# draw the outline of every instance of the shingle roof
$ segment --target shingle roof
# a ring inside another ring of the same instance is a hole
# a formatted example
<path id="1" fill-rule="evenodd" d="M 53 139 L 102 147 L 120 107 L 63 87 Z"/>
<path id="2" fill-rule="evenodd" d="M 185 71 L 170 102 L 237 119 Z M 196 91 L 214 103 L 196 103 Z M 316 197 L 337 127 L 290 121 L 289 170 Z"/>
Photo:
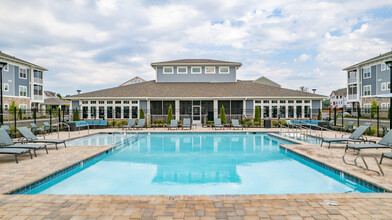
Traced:
<path id="1" fill-rule="evenodd" d="M 392 59 L 392 51 L 382 54 L 380 54 L 380 55 L 369 59 L 358 63 L 345 68 L 342 70 L 347 70 L 352 69 L 363 64 L 381 59 L 383 59 L 389 56 L 391 56 Z"/>
<path id="2" fill-rule="evenodd" d="M 47 69 L 45 68 L 32 63 L 15 57 L 4 53 L 0 51 L 0 59 L 2 56 L 2 58 L 16 61 L 24 64 L 27 65 L 33 66 L 34 68 L 39 69 L 45 71 L 47 71 Z"/>
<path id="3" fill-rule="evenodd" d="M 331 92 L 331 96 L 332 94 L 333 93 L 334 93 L 336 97 L 337 96 L 346 95 L 347 93 L 347 88 L 342 88 Z"/>
<path id="4" fill-rule="evenodd" d="M 188 64 L 193 65 L 210 65 L 214 64 L 221 65 L 219 64 L 231 65 L 240 66 L 243 64 L 236 62 L 232 62 L 216 60 L 208 59 L 179 59 L 181 60 L 176 60 L 160 62 L 152 63 L 151 64 L 152 67 L 160 65 L 184 65 Z"/>
<path id="5" fill-rule="evenodd" d="M 69 105 L 70 103 L 70 101 L 64 100 L 57 98 L 47 98 L 49 99 L 45 99 L 44 102 L 45 105 Z"/>
<path id="6" fill-rule="evenodd" d="M 217 97 L 237 98 L 252 97 L 287 97 L 326 98 L 326 96 L 294 90 L 254 83 L 251 81 L 244 81 L 238 80 L 237 82 L 227 83 L 158 83 L 154 81 L 150 81 L 134 84 L 106 89 L 90 92 L 74 95 L 66 98 L 72 99 L 95 98 L 122 98 L 127 97 L 150 98 L 165 98 L 198 97 L 202 98 Z"/>
<path id="7" fill-rule="evenodd" d="M 147 81 L 138 76 L 135 77 L 125 82 L 118 86 L 123 86 L 132 84 L 137 83 L 143 82 Z"/>

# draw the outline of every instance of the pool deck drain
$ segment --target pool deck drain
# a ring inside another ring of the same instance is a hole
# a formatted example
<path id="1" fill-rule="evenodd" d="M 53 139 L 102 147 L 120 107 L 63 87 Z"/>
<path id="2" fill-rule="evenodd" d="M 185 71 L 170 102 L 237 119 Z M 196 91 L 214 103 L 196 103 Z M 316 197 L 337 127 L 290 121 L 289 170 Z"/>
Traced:
<path id="1" fill-rule="evenodd" d="M 84 219 L 91 218 L 114 219 L 242 219 L 328 219 L 332 218 L 341 219 L 392 219 L 392 193 L 371 193 L 353 194 L 305 194 L 283 195 L 254 195 L 232 196 L 112 196 L 60 195 L 0 195 L 0 219 Z M 112 148 L 111 146 L 70 146 L 66 148 L 62 147 L 57 151 L 51 146 L 48 156 L 44 151 L 37 151 L 38 157 L 32 160 L 27 156 L 20 156 L 20 163 L 16 164 L 11 156 L 0 155 L 0 193 L 7 193 L 43 178 L 76 163 Z M 383 166 L 386 177 L 378 176 L 374 173 L 364 171 L 353 166 L 346 165 L 340 160 L 344 150 L 341 146 L 335 146 L 330 149 L 322 148 L 317 145 L 307 145 L 288 145 L 291 150 L 316 160 L 341 169 L 349 173 L 375 182 L 384 188 L 392 186 L 392 160 L 386 160 Z M 243 132 L 278 132 L 280 129 L 248 129 Z M 108 132 L 122 132 L 118 129 L 106 129 L 102 130 L 93 130 L 89 133 Z M 199 129 L 191 131 L 204 132 L 211 132 L 213 129 Z M 328 205 L 325 201 L 335 201 L 338 206 Z M 78 132 L 72 132 L 71 138 L 79 136 Z M 68 138 L 67 133 L 61 133 L 60 138 Z M 150 132 L 161 132 L 166 130 L 160 129 L 155 129 Z M 385 151 L 379 150 L 371 153 L 380 154 Z M 57 138 L 57 134 L 52 134 L 49 138 Z M 82 131 L 81 136 L 87 135 L 87 131 Z"/>

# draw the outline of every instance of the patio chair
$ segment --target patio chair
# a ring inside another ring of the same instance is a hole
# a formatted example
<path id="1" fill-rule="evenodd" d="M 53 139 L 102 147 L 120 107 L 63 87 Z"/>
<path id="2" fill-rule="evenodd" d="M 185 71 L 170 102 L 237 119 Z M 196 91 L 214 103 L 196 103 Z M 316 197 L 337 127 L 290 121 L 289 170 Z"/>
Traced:
<path id="1" fill-rule="evenodd" d="M 382 153 L 380 161 L 380 163 L 381 165 L 384 157 L 387 158 L 392 159 L 392 152 L 388 152 L 390 153 Z"/>
<path id="2" fill-rule="evenodd" d="M 349 121 L 347 125 L 347 130 L 350 131 L 354 130 L 354 121 Z"/>
<path id="3" fill-rule="evenodd" d="M 36 124 L 34 123 L 30 123 L 31 128 L 31 132 L 35 134 L 42 132 L 42 130 L 38 128 Z"/>
<path id="4" fill-rule="evenodd" d="M 243 131 L 243 126 L 239 124 L 239 120 L 237 119 L 232 119 L 232 125 L 234 129 L 236 128 L 240 129 L 240 127 Z"/>
<path id="5" fill-rule="evenodd" d="M 136 120 L 134 119 L 129 119 L 128 122 L 128 124 L 123 126 L 123 130 L 125 128 L 129 129 L 132 129 L 135 125 Z"/>
<path id="6" fill-rule="evenodd" d="M 44 131 L 43 129 L 44 133 L 50 133 L 51 131 L 51 127 L 49 123 L 47 122 L 43 122 L 44 126 Z"/>
<path id="7" fill-rule="evenodd" d="M 138 122 L 138 124 L 133 127 L 135 128 L 144 128 L 145 126 L 145 119 L 139 119 Z"/>
<path id="8" fill-rule="evenodd" d="M 343 138 L 345 137 L 339 138 L 323 138 L 321 142 L 321 146 L 322 146 L 324 142 L 330 143 L 329 144 L 328 148 L 330 148 L 331 143 L 334 142 L 365 142 L 368 140 L 362 139 L 361 138 L 361 137 L 368 128 L 368 126 L 360 126 L 347 138 Z"/>
<path id="9" fill-rule="evenodd" d="M 45 149 L 46 151 L 46 153 L 48 153 L 47 146 L 44 144 L 26 144 L 14 143 L 13 141 L 7 133 L 3 128 L 0 128 L 0 143 L 1 147 L 6 148 L 15 148 L 28 149 L 32 149 L 34 152 L 35 157 L 37 157 L 36 150 L 41 149 Z"/>
<path id="10" fill-rule="evenodd" d="M 381 127 L 382 127 L 383 132 L 383 136 L 387 135 L 385 134 L 388 133 L 388 128 L 387 127 L 382 125 Z"/>
<path id="11" fill-rule="evenodd" d="M 56 149 L 58 150 L 58 144 L 64 144 L 65 148 L 66 146 L 65 140 L 55 139 L 39 139 L 26 127 L 18 127 L 17 129 L 22 135 L 26 140 L 27 142 L 36 143 L 40 143 L 55 144 Z"/>
<path id="12" fill-rule="evenodd" d="M 170 125 L 168 125 L 168 130 L 172 129 L 170 128 L 174 128 L 178 129 L 178 120 L 172 119 L 170 123 Z"/>
<path id="13" fill-rule="evenodd" d="M 221 119 L 219 118 L 215 118 L 214 121 L 214 127 L 215 129 L 220 128 L 224 129 L 224 127 L 221 122 Z"/>
<path id="14" fill-rule="evenodd" d="M 191 121 L 190 118 L 184 118 L 183 120 L 182 127 L 181 125 L 182 129 L 187 128 L 192 129 Z"/>
<path id="15" fill-rule="evenodd" d="M 31 159 L 33 159 L 30 149 L 25 149 L 27 148 L 22 149 L 18 148 L 0 148 L 0 154 L 13 154 L 16 162 L 18 164 L 17 156 L 21 154 L 28 153 L 30 154 Z"/>
<path id="16" fill-rule="evenodd" d="M 6 131 L 8 135 L 11 135 L 11 130 L 9 126 L 7 125 L 2 125 L 1 128 L 2 128 Z"/>

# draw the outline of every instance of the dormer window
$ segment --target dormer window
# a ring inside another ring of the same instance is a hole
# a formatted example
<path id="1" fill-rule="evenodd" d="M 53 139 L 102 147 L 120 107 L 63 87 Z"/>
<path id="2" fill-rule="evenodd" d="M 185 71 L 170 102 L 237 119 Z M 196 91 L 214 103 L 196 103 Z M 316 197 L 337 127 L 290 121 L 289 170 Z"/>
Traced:
<path id="1" fill-rule="evenodd" d="M 163 74 L 173 74 L 173 67 L 163 67 Z"/>
<path id="2" fill-rule="evenodd" d="M 177 74 L 187 74 L 187 67 L 177 67 Z"/>
<path id="3" fill-rule="evenodd" d="M 191 67 L 191 73 L 194 74 L 201 74 L 201 67 Z"/>
<path id="4" fill-rule="evenodd" d="M 205 69 L 205 73 L 208 74 L 215 74 L 215 67 L 206 66 Z"/>
<path id="5" fill-rule="evenodd" d="M 229 74 L 229 67 L 219 67 L 219 73 L 222 74 Z"/>

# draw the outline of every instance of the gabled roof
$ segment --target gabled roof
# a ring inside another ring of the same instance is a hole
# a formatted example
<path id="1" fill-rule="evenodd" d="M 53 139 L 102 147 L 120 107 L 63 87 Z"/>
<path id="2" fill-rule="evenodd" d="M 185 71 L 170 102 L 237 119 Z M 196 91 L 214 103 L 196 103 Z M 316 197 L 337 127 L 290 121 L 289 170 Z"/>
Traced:
<path id="1" fill-rule="evenodd" d="M 216 60 L 208 59 L 179 59 L 181 60 L 176 60 L 160 62 L 152 63 L 151 64 L 152 67 L 170 65 L 223 65 L 221 64 L 225 65 L 236 66 L 240 67 L 242 64 L 238 62 L 232 62 Z"/>
<path id="2" fill-rule="evenodd" d="M 392 51 L 382 54 L 380 54 L 380 55 L 369 59 L 358 63 L 345 68 L 342 70 L 349 70 L 357 67 L 364 64 L 375 61 L 386 58 L 390 57 L 392 61 Z"/>
<path id="3" fill-rule="evenodd" d="M 56 93 L 51 91 L 44 91 L 45 96 L 48 97 L 56 97 Z"/>
<path id="4" fill-rule="evenodd" d="M 49 99 L 45 99 L 44 102 L 45 105 L 70 105 L 71 102 L 69 101 L 57 98 L 47 98 Z"/>
<path id="5" fill-rule="evenodd" d="M 191 98 L 209 98 L 216 97 L 229 98 L 265 97 L 288 98 L 298 98 L 296 97 L 320 99 L 327 98 L 326 96 L 283 88 L 255 83 L 251 81 L 246 81 L 238 80 L 237 82 L 223 83 L 158 83 L 155 81 L 149 81 L 123 86 L 106 89 L 74 95 L 66 98 L 75 100 L 93 98 L 101 99 L 110 98 Z"/>
<path id="6" fill-rule="evenodd" d="M 340 96 L 348 94 L 347 93 L 347 88 L 340 88 L 342 89 L 335 90 L 331 92 L 330 97 L 332 94 L 333 92 L 335 95 L 336 96 Z"/>
<path id="7" fill-rule="evenodd" d="M 278 87 L 281 87 L 281 85 L 271 80 L 266 77 L 263 76 L 253 81 L 255 83 L 257 83 L 267 85 Z"/>
<path id="8" fill-rule="evenodd" d="M 143 82 L 147 81 L 138 76 L 135 77 L 125 82 L 118 86 L 123 86 L 132 84 L 137 83 Z"/>
<path id="9" fill-rule="evenodd" d="M 25 65 L 30 66 L 36 69 L 42 70 L 43 71 L 47 71 L 47 69 L 43 67 L 37 65 L 21 59 L 15 57 L 4 53 L 0 51 L 0 58 L 4 58 L 3 59 L 17 62 L 21 63 Z"/>

